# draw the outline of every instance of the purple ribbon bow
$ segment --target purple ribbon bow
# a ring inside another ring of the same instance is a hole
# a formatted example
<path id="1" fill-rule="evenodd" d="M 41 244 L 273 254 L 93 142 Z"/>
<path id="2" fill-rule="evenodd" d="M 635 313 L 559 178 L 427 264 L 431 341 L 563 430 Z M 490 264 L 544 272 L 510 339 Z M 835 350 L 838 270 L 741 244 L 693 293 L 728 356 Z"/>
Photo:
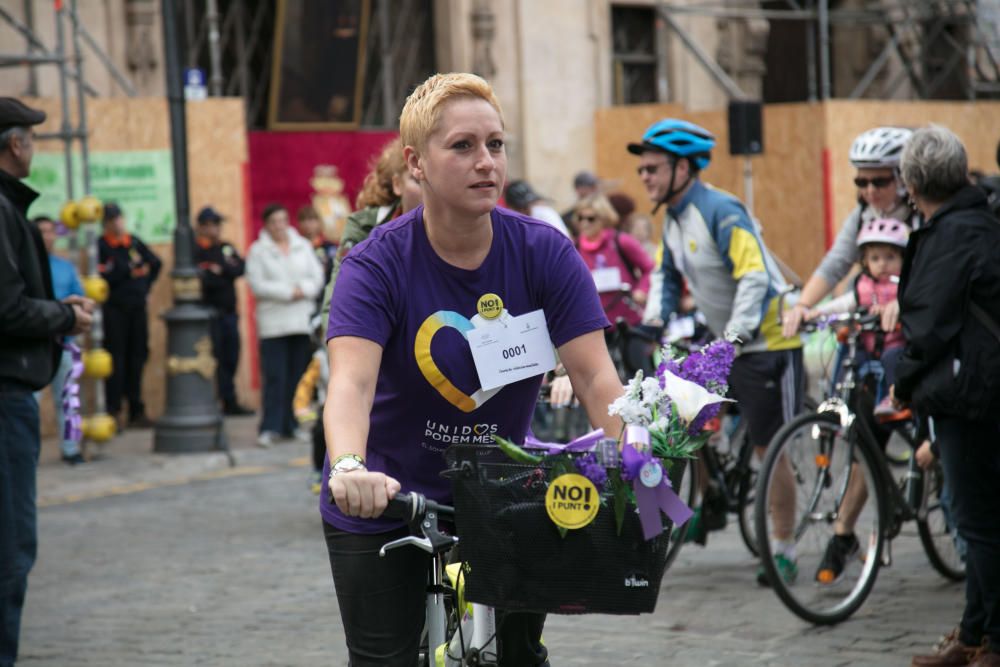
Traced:
<path id="1" fill-rule="evenodd" d="M 524 446 L 525 448 L 546 450 L 547 454 L 551 455 L 563 452 L 582 452 L 591 451 L 604 436 L 604 429 L 597 429 L 593 431 L 573 440 L 566 444 L 558 443 L 542 442 L 530 434 L 525 437 Z"/>
<path id="2" fill-rule="evenodd" d="M 80 348 L 73 343 L 63 343 L 64 349 L 69 352 L 72 358 L 72 364 L 71 369 L 64 383 L 61 395 L 61 401 L 63 417 L 63 438 L 67 441 L 79 442 L 82 438 L 81 418 L 79 413 L 80 407 L 80 400 L 79 395 L 80 387 L 77 381 L 83 371 L 83 366 Z"/>
<path id="3" fill-rule="evenodd" d="M 637 450 L 632 443 L 627 441 L 622 450 L 621 461 L 623 479 L 632 483 L 644 536 L 647 541 L 660 534 L 664 528 L 658 514 L 662 510 L 676 526 L 682 526 L 694 513 L 675 493 L 665 470 L 662 471 L 662 478 L 655 486 L 650 487 L 643 483 L 640 477 L 643 466 L 652 463 L 660 465 L 659 460 L 654 458 L 648 449 Z"/>

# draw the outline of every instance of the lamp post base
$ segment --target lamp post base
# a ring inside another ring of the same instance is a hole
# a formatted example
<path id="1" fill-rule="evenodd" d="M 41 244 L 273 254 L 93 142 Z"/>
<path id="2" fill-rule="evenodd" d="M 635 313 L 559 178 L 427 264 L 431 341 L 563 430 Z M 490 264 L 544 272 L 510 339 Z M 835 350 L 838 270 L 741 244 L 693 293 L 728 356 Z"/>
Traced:
<path id="1" fill-rule="evenodd" d="M 213 311 L 197 303 L 180 302 L 162 315 L 168 328 L 167 397 L 165 412 L 155 423 L 153 450 L 158 453 L 183 453 L 228 450 L 223 421 L 216 398 L 215 379 L 216 362 L 213 355 L 209 326 Z"/>

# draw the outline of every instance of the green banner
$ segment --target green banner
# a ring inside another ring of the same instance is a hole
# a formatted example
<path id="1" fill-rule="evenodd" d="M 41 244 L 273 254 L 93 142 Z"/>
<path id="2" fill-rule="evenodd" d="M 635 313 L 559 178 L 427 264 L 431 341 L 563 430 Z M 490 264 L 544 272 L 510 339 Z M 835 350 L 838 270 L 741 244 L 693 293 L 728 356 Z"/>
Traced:
<path id="1" fill-rule="evenodd" d="M 167 150 L 90 152 L 89 156 L 91 192 L 84 192 L 80 157 L 78 153 L 73 153 L 73 197 L 78 200 L 86 194 L 92 194 L 105 202 L 110 201 L 117 202 L 124 212 L 128 231 L 136 235 L 148 244 L 171 243 L 176 221 L 171 151 Z M 66 165 L 64 153 L 36 153 L 33 158 L 31 172 L 26 182 L 41 194 L 29 210 L 29 217 L 45 214 L 56 218 L 67 199 Z"/>

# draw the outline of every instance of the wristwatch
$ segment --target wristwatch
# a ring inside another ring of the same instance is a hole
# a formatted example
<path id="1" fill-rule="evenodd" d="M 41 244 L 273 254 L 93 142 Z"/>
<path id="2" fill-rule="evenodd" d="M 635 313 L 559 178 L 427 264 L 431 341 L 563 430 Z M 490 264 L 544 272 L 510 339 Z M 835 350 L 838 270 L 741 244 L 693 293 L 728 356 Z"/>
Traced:
<path id="1" fill-rule="evenodd" d="M 330 477 L 340 474 L 358 470 L 367 470 L 364 459 L 355 454 L 344 454 L 336 458 L 331 464 Z"/>

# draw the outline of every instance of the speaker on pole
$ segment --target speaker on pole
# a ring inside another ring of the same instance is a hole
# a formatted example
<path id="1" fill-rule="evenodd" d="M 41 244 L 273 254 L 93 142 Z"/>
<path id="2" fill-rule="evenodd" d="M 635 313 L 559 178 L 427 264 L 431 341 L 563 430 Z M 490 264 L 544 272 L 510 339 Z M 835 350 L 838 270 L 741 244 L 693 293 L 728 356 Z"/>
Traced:
<path id="1" fill-rule="evenodd" d="M 763 153 L 762 114 L 762 105 L 760 101 L 738 100 L 731 100 L 728 107 L 729 150 L 731 155 L 755 155 Z"/>

